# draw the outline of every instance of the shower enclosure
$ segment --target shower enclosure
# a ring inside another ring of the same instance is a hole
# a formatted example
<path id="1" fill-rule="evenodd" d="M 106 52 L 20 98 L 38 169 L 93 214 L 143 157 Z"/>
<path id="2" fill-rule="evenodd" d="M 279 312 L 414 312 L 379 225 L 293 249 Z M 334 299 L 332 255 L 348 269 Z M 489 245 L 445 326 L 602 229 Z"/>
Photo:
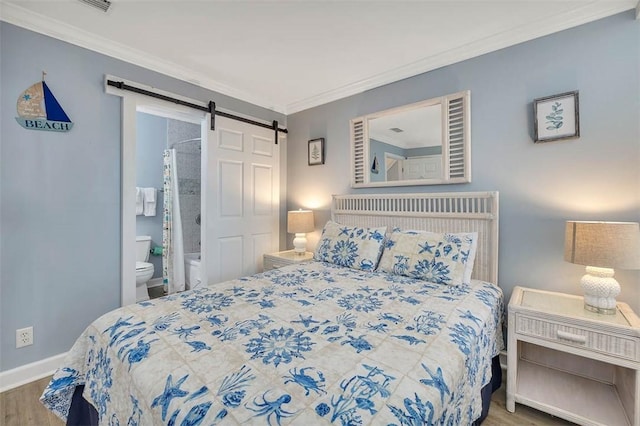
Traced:
<path id="1" fill-rule="evenodd" d="M 185 267 L 187 260 L 199 258 L 201 238 L 199 220 L 201 205 L 201 147 L 200 126 L 192 123 L 169 119 L 167 127 L 167 142 L 168 149 L 165 153 L 165 174 L 164 235 L 163 240 L 165 255 L 163 259 L 163 275 L 166 293 L 170 293 L 194 287 L 189 282 L 191 269 Z"/>
<path id="2" fill-rule="evenodd" d="M 201 206 L 201 141 L 199 137 L 196 139 L 192 139 L 175 143 L 170 147 L 176 151 L 176 157 L 179 195 L 180 201 L 180 210 L 182 222 L 184 249 L 185 253 L 200 253 L 200 226 L 196 220 L 200 214 Z"/>

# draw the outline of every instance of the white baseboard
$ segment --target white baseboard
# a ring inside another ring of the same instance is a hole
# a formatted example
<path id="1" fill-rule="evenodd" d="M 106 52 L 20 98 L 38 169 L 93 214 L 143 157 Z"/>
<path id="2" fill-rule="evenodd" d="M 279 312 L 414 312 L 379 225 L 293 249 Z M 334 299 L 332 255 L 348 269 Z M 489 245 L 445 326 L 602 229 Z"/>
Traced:
<path id="1" fill-rule="evenodd" d="M 62 364 L 67 353 L 63 353 L 32 363 L 28 364 L 9 370 L 0 372 L 0 393 L 53 374 Z"/>

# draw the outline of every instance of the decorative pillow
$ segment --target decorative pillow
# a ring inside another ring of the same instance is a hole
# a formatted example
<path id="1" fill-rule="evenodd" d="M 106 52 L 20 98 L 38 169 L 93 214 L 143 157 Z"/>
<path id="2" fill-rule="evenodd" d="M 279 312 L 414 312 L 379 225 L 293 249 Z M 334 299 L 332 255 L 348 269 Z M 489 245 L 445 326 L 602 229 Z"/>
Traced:
<path id="1" fill-rule="evenodd" d="M 328 221 L 324 227 L 320 240 L 314 255 L 314 259 L 335 264 L 341 266 L 367 271 L 371 271 L 375 270 L 378 264 L 383 247 L 384 238 L 386 231 L 386 226 L 377 228 L 369 228 L 351 227 L 339 224 L 333 221 Z"/>
<path id="2" fill-rule="evenodd" d="M 436 233 L 424 231 L 404 231 L 395 228 L 386 243 L 379 267 L 380 271 L 403 275 L 439 284 L 456 285 L 469 284 L 475 255 L 475 247 L 477 243 L 477 233 Z"/>
<path id="3" fill-rule="evenodd" d="M 477 249 L 478 241 L 478 232 L 472 233 L 460 233 L 455 235 L 462 235 L 464 239 L 467 236 L 472 239 L 471 247 L 466 261 L 465 271 L 463 281 L 464 284 L 468 284 L 471 282 L 471 278 L 473 271 Z"/>

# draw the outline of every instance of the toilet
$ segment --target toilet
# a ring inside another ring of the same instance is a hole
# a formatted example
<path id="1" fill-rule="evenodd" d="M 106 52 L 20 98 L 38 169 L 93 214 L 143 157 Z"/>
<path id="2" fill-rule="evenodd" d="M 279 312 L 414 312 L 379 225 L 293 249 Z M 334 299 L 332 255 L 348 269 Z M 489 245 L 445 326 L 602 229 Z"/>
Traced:
<path id="1" fill-rule="evenodd" d="M 153 277 L 154 271 L 154 265 L 148 262 L 151 244 L 151 236 L 136 236 L 136 302 L 149 300 L 149 296 L 147 288 L 147 282 Z"/>

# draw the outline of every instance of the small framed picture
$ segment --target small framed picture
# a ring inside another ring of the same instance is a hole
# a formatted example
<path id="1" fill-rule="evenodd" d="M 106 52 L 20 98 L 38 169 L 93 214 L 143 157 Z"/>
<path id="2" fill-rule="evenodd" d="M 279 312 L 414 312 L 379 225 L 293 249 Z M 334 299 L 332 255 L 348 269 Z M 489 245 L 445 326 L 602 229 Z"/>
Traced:
<path id="1" fill-rule="evenodd" d="M 579 125 L 579 98 L 578 91 L 574 91 L 537 99 L 534 100 L 534 131 L 535 133 L 534 142 L 545 142 L 566 139 L 577 138 L 580 136 Z"/>
<path id="2" fill-rule="evenodd" d="M 308 165 L 319 165 L 324 164 L 325 160 L 324 153 L 324 138 L 317 138 L 319 139 L 308 140 Z"/>

